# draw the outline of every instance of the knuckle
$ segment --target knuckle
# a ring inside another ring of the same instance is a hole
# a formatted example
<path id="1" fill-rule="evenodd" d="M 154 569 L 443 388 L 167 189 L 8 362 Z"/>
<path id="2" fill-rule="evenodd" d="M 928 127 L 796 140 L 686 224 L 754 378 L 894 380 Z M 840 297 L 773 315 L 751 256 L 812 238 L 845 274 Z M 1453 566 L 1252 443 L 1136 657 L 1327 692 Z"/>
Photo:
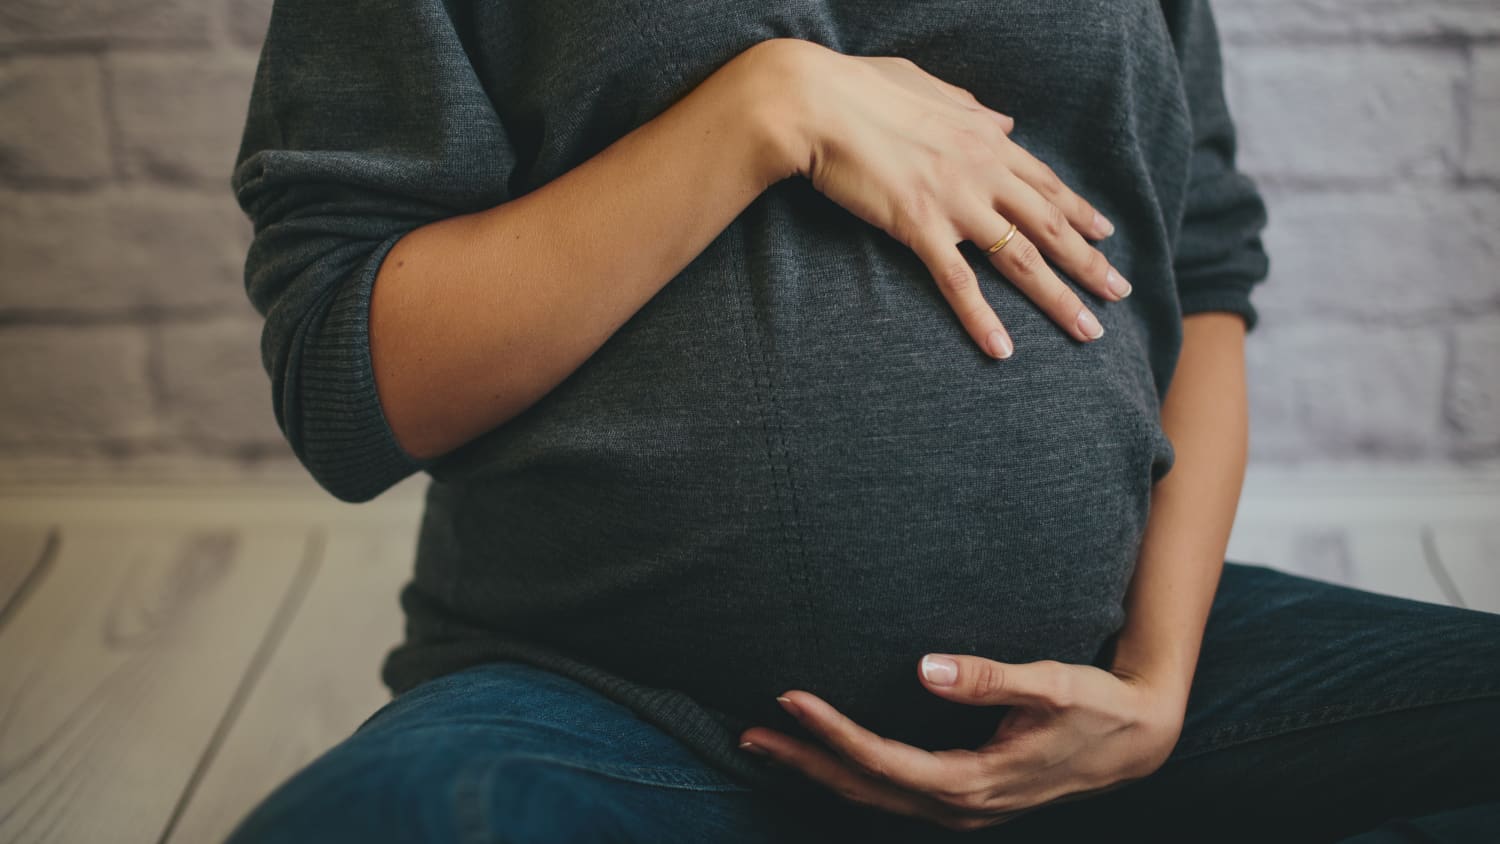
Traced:
<path id="1" fill-rule="evenodd" d="M 974 284 L 974 277 L 966 263 L 956 261 L 944 267 L 939 276 L 938 281 L 941 288 L 951 294 L 961 294 L 967 292 Z"/>
<path id="2" fill-rule="evenodd" d="M 1008 260 L 1015 271 L 1027 276 L 1034 276 L 1040 272 L 1042 261 L 1040 253 L 1029 238 L 1017 237 L 1016 241 L 1001 253 L 1009 255 Z"/>
<path id="3" fill-rule="evenodd" d="M 1047 202 L 1043 220 L 1043 231 L 1048 242 L 1055 242 L 1063 236 L 1070 224 L 1061 208 L 1053 202 Z"/>
<path id="4" fill-rule="evenodd" d="M 998 120 L 994 119 L 993 113 L 981 106 L 976 106 L 973 111 L 981 121 L 981 136 L 986 140 L 986 155 L 988 159 L 998 158 L 1002 146 L 1008 139 L 1006 132 Z"/>
<path id="5" fill-rule="evenodd" d="M 978 811 L 983 808 L 985 800 L 981 793 L 971 790 L 966 790 L 952 795 L 946 803 L 952 807 L 964 811 Z"/>
<path id="6" fill-rule="evenodd" d="M 966 140 L 960 135 L 955 135 L 955 140 L 946 151 L 937 151 L 931 152 L 930 170 L 935 188 L 934 193 L 951 191 L 954 186 L 964 184 L 973 167 L 971 161 L 973 154 Z M 950 150 L 958 150 L 956 155 Z"/>
<path id="7" fill-rule="evenodd" d="M 933 201 L 931 196 L 926 190 L 913 190 L 904 195 L 900 202 L 901 216 L 910 224 L 919 228 L 926 225 L 933 211 Z"/>
<path id="8" fill-rule="evenodd" d="M 980 161 L 986 160 L 991 156 L 990 149 L 990 140 L 985 134 L 970 126 L 962 126 L 954 131 L 954 146 L 964 154 L 969 160 Z"/>
<path id="9" fill-rule="evenodd" d="M 1068 671 L 1065 665 L 1057 661 L 1048 660 L 1048 696 L 1051 703 L 1061 709 L 1071 708 L 1074 704 L 1075 696 L 1072 673 Z"/>
<path id="10" fill-rule="evenodd" d="M 929 222 L 932 211 L 932 202 L 928 195 L 920 190 L 904 194 L 897 202 L 896 213 L 892 232 L 900 242 L 909 247 L 915 246 Z"/>
<path id="11" fill-rule="evenodd" d="M 1001 693 L 1005 686 L 1004 669 L 995 662 L 988 660 L 978 660 L 974 662 L 973 677 L 973 683 L 974 691 L 981 695 L 989 695 Z"/>

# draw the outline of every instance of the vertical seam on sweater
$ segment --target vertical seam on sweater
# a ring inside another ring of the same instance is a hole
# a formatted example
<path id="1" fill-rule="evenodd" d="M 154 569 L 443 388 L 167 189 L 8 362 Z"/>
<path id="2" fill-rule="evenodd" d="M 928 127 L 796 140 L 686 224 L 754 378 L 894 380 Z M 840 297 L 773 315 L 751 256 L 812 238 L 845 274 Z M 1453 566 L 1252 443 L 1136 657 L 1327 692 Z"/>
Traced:
<path id="1" fill-rule="evenodd" d="M 802 607 L 801 624 L 804 634 L 800 641 L 816 641 L 815 658 L 825 653 L 817 626 L 812 624 L 813 613 L 807 559 L 787 454 L 785 434 L 779 422 L 780 412 L 776 399 L 770 357 L 764 341 L 753 341 L 746 327 L 751 316 L 746 312 L 745 296 L 749 288 L 741 269 L 746 259 L 741 237 L 743 229 L 732 222 L 733 236 L 728 241 L 734 298 L 739 315 L 737 325 L 755 390 L 757 403 L 762 409 L 762 429 L 773 492 L 778 500 L 778 520 L 787 542 L 795 547 L 796 563 L 789 558 L 786 570 L 789 582 Z M 778 466 L 786 476 L 785 494 L 777 477 Z M 761 363 L 757 366 L 752 343 L 758 348 Z M 772 441 L 772 426 L 776 428 L 774 448 Z M 790 507 L 792 518 L 789 526 L 787 516 Z M 807 664 L 805 657 L 799 664 Z"/>
<path id="2" fill-rule="evenodd" d="M 746 296 L 749 289 L 741 269 L 746 259 L 746 251 L 742 242 L 743 232 L 736 218 L 728 227 L 734 230 L 727 241 L 735 302 L 739 315 L 737 326 L 761 412 L 763 437 L 773 493 L 777 501 L 778 520 L 785 541 L 794 547 L 795 561 L 788 559 L 786 568 L 788 581 L 802 607 L 800 624 L 803 634 L 798 641 L 813 643 L 810 654 L 803 649 L 804 656 L 814 656 L 817 665 L 825 664 L 821 658 L 828 653 L 818 626 L 813 623 L 814 612 L 810 584 L 811 578 L 796 491 L 773 376 L 774 368 L 764 340 L 754 341 L 761 360 L 758 367 L 747 327 Z M 656 45 L 664 56 L 676 56 L 679 52 L 670 48 L 659 36 L 657 27 L 643 27 L 641 14 L 632 14 L 631 20 L 637 31 Z M 679 92 L 685 77 L 682 62 L 674 58 L 668 62 L 671 72 L 671 82 L 667 82 L 665 73 L 658 71 L 658 78 L 666 84 L 665 89 Z M 784 483 L 777 479 L 778 467 L 785 478 Z"/>

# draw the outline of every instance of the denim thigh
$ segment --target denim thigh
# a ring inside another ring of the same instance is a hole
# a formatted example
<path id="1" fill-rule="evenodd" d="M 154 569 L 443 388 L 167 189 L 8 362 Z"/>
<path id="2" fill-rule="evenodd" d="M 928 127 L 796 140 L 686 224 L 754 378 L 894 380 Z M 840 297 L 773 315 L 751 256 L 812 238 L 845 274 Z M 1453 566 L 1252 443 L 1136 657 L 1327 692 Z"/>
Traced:
<path id="1" fill-rule="evenodd" d="M 1085 799 L 1055 803 L 986 830 L 962 833 L 838 801 L 792 806 L 749 790 L 622 706 L 565 677 L 516 661 L 481 666 L 425 683 L 388 704 L 350 737 L 279 788 L 243 822 L 230 844 L 266 841 L 486 841 L 668 841 L 777 842 L 855 840 L 872 842 L 1185 841 L 1329 842 L 1403 818 L 1500 799 L 1500 616 L 1364 591 L 1261 566 L 1227 561 L 1207 624 L 1181 737 L 1168 761 L 1148 778 Z M 1488 822 L 1492 811 L 1447 814 L 1468 827 Z"/>
<path id="2" fill-rule="evenodd" d="M 229 844 L 316 842 L 320 844 L 402 842 L 504 842 L 508 844 L 583 842 L 741 842 L 745 844 L 829 840 L 815 818 L 753 790 L 703 762 L 685 746 L 616 702 L 568 678 L 525 663 L 497 661 L 420 684 L 382 708 L 349 737 L 279 787 L 242 821 Z"/>
<path id="3" fill-rule="evenodd" d="M 1254 564 L 1227 561 L 1209 616 L 1181 737 L 1168 761 L 1151 776 L 1087 798 L 1051 804 L 977 833 L 955 833 L 919 823 L 867 817 L 873 840 L 1000 842 L 1058 841 L 1333 842 L 1399 818 L 1445 814 L 1432 830 L 1463 822 L 1473 830 L 1467 837 L 1388 837 L 1380 841 L 1500 841 L 1500 615 L 1376 593 Z M 1483 802 L 1484 808 L 1453 812 Z"/>

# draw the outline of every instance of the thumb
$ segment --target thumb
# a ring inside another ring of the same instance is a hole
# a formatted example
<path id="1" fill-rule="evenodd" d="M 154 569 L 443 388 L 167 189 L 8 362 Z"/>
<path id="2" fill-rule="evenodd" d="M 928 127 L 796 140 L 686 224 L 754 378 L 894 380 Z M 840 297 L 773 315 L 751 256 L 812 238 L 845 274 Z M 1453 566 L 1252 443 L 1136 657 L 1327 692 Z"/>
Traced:
<path id="1" fill-rule="evenodd" d="M 1041 705 L 1056 708 L 1066 708 L 1068 678 L 1065 665 L 1052 659 L 1025 663 L 1003 663 L 974 655 L 927 654 L 920 662 L 919 674 L 925 686 L 936 694 L 953 701 L 976 705 Z"/>

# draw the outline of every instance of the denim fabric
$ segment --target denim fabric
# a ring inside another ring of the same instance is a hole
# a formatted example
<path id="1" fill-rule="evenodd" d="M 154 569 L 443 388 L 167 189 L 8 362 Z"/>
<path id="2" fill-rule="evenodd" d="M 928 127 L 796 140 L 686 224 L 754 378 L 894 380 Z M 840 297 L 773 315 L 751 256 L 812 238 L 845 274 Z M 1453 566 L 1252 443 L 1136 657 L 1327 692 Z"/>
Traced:
<path id="1" fill-rule="evenodd" d="M 1148 778 L 1087 799 L 1050 805 L 985 830 L 963 833 L 847 803 L 826 790 L 798 799 L 776 798 L 711 766 L 672 736 L 580 683 L 526 663 L 497 661 L 422 683 L 380 710 L 355 733 L 277 790 L 242 823 L 231 844 L 379 842 L 725 842 L 855 841 L 860 842 L 1334 842 L 1357 844 L 1500 841 L 1500 615 L 1399 598 L 1316 580 L 1256 564 L 1228 561 L 1213 604 L 1181 738 L 1168 762 Z"/>

